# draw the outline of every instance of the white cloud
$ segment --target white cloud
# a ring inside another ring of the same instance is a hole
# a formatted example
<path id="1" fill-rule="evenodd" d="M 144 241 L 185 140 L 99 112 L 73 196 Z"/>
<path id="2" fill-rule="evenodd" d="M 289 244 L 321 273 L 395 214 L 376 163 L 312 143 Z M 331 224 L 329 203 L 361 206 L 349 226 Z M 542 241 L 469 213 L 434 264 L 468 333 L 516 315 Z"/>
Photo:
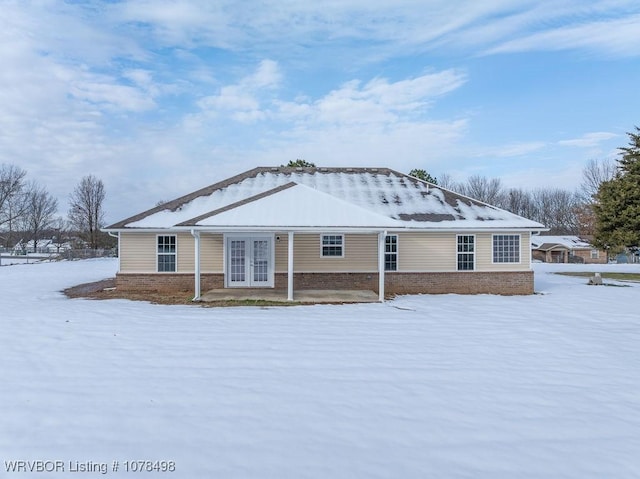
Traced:
<path id="1" fill-rule="evenodd" d="M 493 157 L 502 158 L 509 158 L 523 156 L 541 150 L 546 146 L 546 142 L 536 141 L 529 142 L 511 143 L 494 147 L 478 147 L 474 156 L 480 156 L 489 158 Z"/>
<path id="2" fill-rule="evenodd" d="M 412 51 L 434 51 L 445 45 L 474 53 L 495 53 L 536 50 L 558 50 L 582 48 L 615 55 L 640 55 L 638 21 L 640 6 L 634 0 L 564 0 L 556 2 L 541 2 L 533 0 L 493 0 L 489 1 L 463 0 L 456 1 L 432 0 L 363 1 L 359 0 L 329 1 L 321 3 L 275 0 L 253 2 L 186 0 L 178 3 L 166 0 L 137 0 L 111 6 L 113 21 L 145 26 L 137 34 L 146 35 L 149 31 L 155 44 L 189 48 L 195 45 L 204 45 L 236 51 L 258 51 L 268 57 L 284 53 L 301 55 L 311 50 L 320 51 L 329 43 L 351 52 L 365 51 L 355 61 L 369 61 Z M 362 41 L 379 45 L 374 51 L 358 46 Z"/>
<path id="3" fill-rule="evenodd" d="M 564 146 L 576 147 L 583 148 L 593 148 L 599 146 L 603 142 L 619 136 L 618 134 L 607 132 L 592 132 L 590 133 L 585 133 L 582 137 L 573 139 L 559 141 L 558 144 Z"/>
<path id="4" fill-rule="evenodd" d="M 268 105 L 262 105 L 264 93 L 275 89 L 279 86 L 282 77 L 276 62 L 269 60 L 263 60 L 258 66 L 256 71 L 242 78 L 238 83 L 221 87 L 218 94 L 204 97 L 197 101 L 197 105 L 201 108 L 205 117 L 215 117 L 222 113 L 239 122 L 252 122 L 266 118 Z M 196 114 L 188 120 L 194 123 L 201 123 L 201 119 Z"/>
<path id="5" fill-rule="evenodd" d="M 640 55 L 640 14 L 601 21 L 589 21 L 573 25 L 566 25 L 525 34 L 516 38 L 504 41 L 497 45 L 486 50 L 485 54 L 491 54 L 530 51 L 544 51 L 586 49 L 617 56 L 635 56 Z"/>

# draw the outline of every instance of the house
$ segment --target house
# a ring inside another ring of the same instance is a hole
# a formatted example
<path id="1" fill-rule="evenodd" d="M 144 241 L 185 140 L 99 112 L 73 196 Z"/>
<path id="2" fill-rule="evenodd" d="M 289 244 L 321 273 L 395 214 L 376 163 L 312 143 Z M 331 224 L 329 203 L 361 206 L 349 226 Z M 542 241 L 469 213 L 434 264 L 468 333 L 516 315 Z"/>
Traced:
<path id="1" fill-rule="evenodd" d="M 386 294 L 459 293 L 530 294 L 534 291 L 530 244 L 531 233 L 545 230 L 543 225 L 387 168 L 309 168 L 259 167 L 155 207 L 109 226 L 103 230 L 119 237 L 119 269 L 116 279 L 117 289 L 141 291 L 195 291 L 194 300 L 199 300 L 202 291 L 225 288 L 273 288 L 286 290 L 288 299 L 293 300 L 298 289 L 351 289 L 374 290 L 382 301 Z"/>
<path id="2" fill-rule="evenodd" d="M 531 237 L 532 256 L 534 260 L 551 263 L 573 263 L 602 264 L 607 263 L 608 259 L 605 251 L 597 249 L 584 239 L 577 236 L 550 236 L 535 236 Z"/>
<path id="3" fill-rule="evenodd" d="M 56 243 L 54 239 L 43 238 L 38 240 L 37 248 L 32 239 L 26 242 L 21 240 L 13 247 L 14 254 L 23 255 L 28 253 L 51 254 L 55 254 L 67 251 L 72 248 L 69 243 Z"/>

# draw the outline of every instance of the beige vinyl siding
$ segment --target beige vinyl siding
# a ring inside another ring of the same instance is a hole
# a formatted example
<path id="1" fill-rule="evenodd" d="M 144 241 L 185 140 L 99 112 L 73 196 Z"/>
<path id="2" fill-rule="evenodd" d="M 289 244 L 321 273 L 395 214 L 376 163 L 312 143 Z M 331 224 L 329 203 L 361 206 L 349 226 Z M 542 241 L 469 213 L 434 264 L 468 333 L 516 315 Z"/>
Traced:
<path id="1" fill-rule="evenodd" d="M 377 272 L 377 234 L 343 234 L 344 257 L 321 257 L 321 234 L 315 233 L 311 234 L 294 234 L 294 271 L 299 272 Z M 288 240 L 287 233 L 275 235 L 281 238 L 275 242 L 275 272 L 287 272 L 287 260 Z"/>
<path id="2" fill-rule="evenodd" d="M 157 272 L 157 233 L 120 233 L 120 271 L 124 273 Z M 223 269 L 223 236 L 219 234 L 201 234 L 201 272 L 206 273 L 220 273 Z M 177 251 L 177 272 L 193 272 L 195 261 L 195 241 L 191 233 L 176 233 L 177 239 L 176 245 Z M 175 233 L 165 233 L 170 235 Z"/>
<path id="3" fill-rule="evenodd" d="M 530 269 L 530 235 L 528 232 L 524 233 L 514 232 L 497 232 L 492 233 L 476 234 L 476 270 L 483 271 L 521 271 Z M 508 235 L 520 235 L 520 263 L 493 263 L 493 234 Z"/>
<path id="4" fill-rule="evenodd" d="M 200 242 L 200 261 L 201 273 L 219 273 L 223 272 L 223 234 L 213 234 L 201 233 Z M 195 238 L 189 233 L 178 233 L 177 235 L 178 265 L 177 263 L 178 272 L 195 272 Z"/>
<path id="5" fill-rule="evenodd" d="M 457 270 L 457 233 L 440 233 L 436 232 L 421 233 L 417 232 L 405 233 L 400 232 L 398 236 L 398 272 L 448 272 Z M 523 233 L 515 232 L 502 232 L 498 234 L 519 234 L 521 238 L 520 263 L 493 263 L 493 233 L 475 233 L 475 249 L 476 253 L 475 266 L 475 271 L 520 271 L 530 269 L 530 260 L 529 249 L 530 236 L 528 232 Z"/>
<path id="6" fill-rule="evenodd" d="M 288 233 L 276 233 L 274 236 L 275 264 L 275 272 L 287 272 L 288 268 L 287 262 L 288 256 Z M 294 256 L 294 265 L 297 259 Z M 296 242 L 298 239 L 297 234 L 295 240 Z"/>
<path id="7" fill-rule="evenodd" d="M 120 272 L 156 272 L 157 268 L 157 259 L 156 255 L 157 247 L 156 239 L 157 235 L 154 233 L 120 233 Z"/>
<path id="8" fill-rule="evenodd" d="M 224 256 L 224 243 L 222 234 L 215 234 L 201 233 L 201 271 L 204 273 L 223 273 Z"/>
<path id="9" fill-rule="evenodd" d="M 194 272 L 195 257 L 195 241 L 193 237 L 190 233 L 177 233 L 177 272 Z"/>
<path id="10" fill-rule="evenodd" d="M 377 234 L 344 234 L 344 257 L 321 257 L 320 234 L 295 234 L 294 264 L 296 272 L 377 272 Z M 420 232 L 398 232 L 398 239 L 398 272 L 445 272 L 456 271 L 456 233 Z M 157 233 L 132 232 L 120 234 L 120 272 L 157 272 Z M 492 233 L 476 233 L 476 271 L 521 271 L 530 269 L 530 233 L 500 232 L 500 234 L 521 234 L 520 263 L 492 263 Z M 201 233 L 201 272 L 206 273 L 223 273 L 223 234 Z M 190 233 L 177 233 L 177 272 L 194 272 L 194 239 Z M 287 272 L 288 233 L 277 233 L 275 237 L 275 272 Z"/>
<path id="11" fill-rule="evenodd" d="M 435 272 L 456 271 L 456 237 L 455 233 L 424 233 L 418 232 L 402 233 L 398 233 L 398 271 L 403 272 L 421 272 L 428 271 Z"/>

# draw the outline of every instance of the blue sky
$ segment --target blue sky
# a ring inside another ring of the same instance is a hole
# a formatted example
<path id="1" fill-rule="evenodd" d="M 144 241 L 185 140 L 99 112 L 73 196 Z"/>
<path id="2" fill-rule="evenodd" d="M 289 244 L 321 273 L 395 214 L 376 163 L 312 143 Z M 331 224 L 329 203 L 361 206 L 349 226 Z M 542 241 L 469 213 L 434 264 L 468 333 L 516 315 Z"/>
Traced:
<path id="1" fill-rule="evenodd" d="M 238 1 L 189 0 L 59 1 L 0 0 L 0 163 L 18 164 L 60 200 L 61 214 L 66 214 L 68 195 L 83 175 L 94 174 L 105 182 L 107 224 L 255 166 L 281 165 L 300 157 L 321 166 L 386 166 L 405 172 L 418 166 L 437 176 L 446 173 L 459 182 L 474 174 L 501 178 L 506 187 L 578 187 L 583 166 L 590 159 L 617 157 L 616 148 L 627 144 L 626 132 L 640 124 L 640 4 L 635 0 L 480 0 L 329 0 L 320 3 L 288 0 Z"/>

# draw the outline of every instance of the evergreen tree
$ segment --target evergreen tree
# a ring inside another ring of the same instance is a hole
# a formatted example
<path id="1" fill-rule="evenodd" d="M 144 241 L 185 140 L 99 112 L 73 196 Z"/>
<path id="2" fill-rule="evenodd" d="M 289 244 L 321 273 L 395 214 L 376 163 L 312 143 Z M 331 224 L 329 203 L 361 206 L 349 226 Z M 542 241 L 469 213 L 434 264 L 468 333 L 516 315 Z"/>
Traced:
<path id="1" fill-rule="evenodd" d="M 298 159 L 294 160 L 290 160 L 286 166 L 287 167 L 315 167 L 316 165 L 303 159 Z M 286 165 L 280 165 L 284 167 Z"/>
<path id="2" fill-rule="evenodd" d="M 621 157 L 618 161 L 618 171 L 613 179 L 603 182 L 598 191 L 596 204 L 594 206 L 596 217 L 596 232 L 594 240 L 594 244 L 602 248 L 610 249 L 613 253 L 624 248 L 637 249 L 640 245 L 640 128 L 636 127 L 636 133 L 629 133 L 629 146 L 621 148 Z"/>
<path id="3" fill-rule="evenodd" d="M 409 172 L 409 176 L 411 176 L 419 179 L 436 185 L 438 184 L 437 179 L 429 174 L 426 170 L 422 169 L 413 169 Z"/>

